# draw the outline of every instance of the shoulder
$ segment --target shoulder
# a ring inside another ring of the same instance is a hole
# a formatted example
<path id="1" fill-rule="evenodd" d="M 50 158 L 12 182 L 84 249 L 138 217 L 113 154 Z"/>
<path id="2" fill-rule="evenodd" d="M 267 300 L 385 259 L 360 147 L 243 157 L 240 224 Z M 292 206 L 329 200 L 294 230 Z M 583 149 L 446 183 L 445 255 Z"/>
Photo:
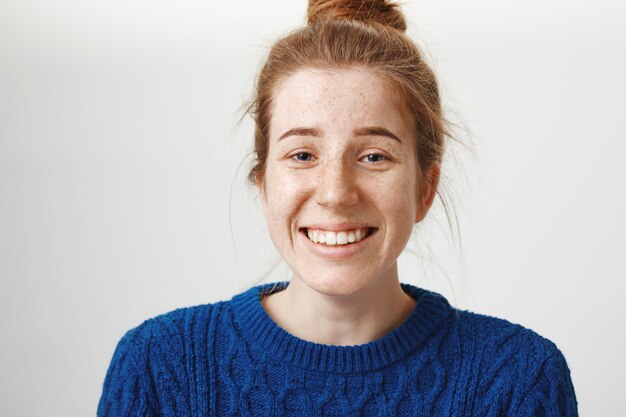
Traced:
<path id="1" fill-rule="evenodd" d="M 477 395 L 486 400 L 480 403 L 480 407 L 485 407 L 491 404 L 498 403 L 515 415 L 527 407 L 541 407 L 552 410 L 545 415 L 576 415 L 576 399 L 567 362 L 564 355 L 554 342 L 531 329 L 504 319 L 467 311 L 458 311 L 455 320 L 459 330 L 461 345 L 465 344 L 465 349 L 471 359 L 470 371 L 476 376 L 474 389 Z M 480 409 L 477 414 L 489 415 L 489 409 Z M 558 391 L 559 398 L 554 397 Z M 559 414 L 563 409 L 568 411 Z"/>
<path id="2" fill-rule="evenodd" d="M 234 324 L 234 311 L 250 309 L 258 299 L 260 292 L 264 290 L 273 288 L 277 285 L 267 284 L 266 285 L 253 287 L 227 300 L 181 308 L 147 319 L 137 326 L 127 331 L 119 344 L 130 349 L 140 368 L 144 367 L 140 360 L 147 362 L 147 357 L 150 356 L 150 362 L 154 363 L 154 358 L 160 355 L 164 357 L 187 359 L 190 355 L 203 355 L 217 344 L 221 345 L 230 343 L 236 337 L 237 331 Z"/>
<path id="3" fill-rule="evenodd" d="M 457 310 L 456 318 L 460 331 L 470 338 L 475 340 L 476 344 L 489 359 L 496 359 L 501 356 L 516 359 L 525 357 L 539 362 L 555 355 L 561 355 L 560 351 L 554 342 L 531 329 L 505 319 L 477 313 L 465 310 L 463 311 Z"/>
<path id="4" fill-rule="evenodd" d="M 120 340 L 119 344 L 128 348 L 134 359 L 139 364 L 145 356 L 159 350 L 176 350 L 195 339 L 207 339 L 211 333 L 224 307 L 227 302 L 219 302 L 180 308 L 161 314 L 145 320 L 140 324 L 128 330 Z"/>
<path id="5" fill-rule="evenodd" d="M 482 369 L 497 365 L 501 362 L 527 360 L 539 363 L 550 357 L 562 355 L 555 343 L 531 329 L 505 319 L 467 310 L 461 310 L 452 306 L 443 295 L 436 292 L 403 284 L 404 291 L 418 299 L 418 305 L 422 306 L 421 313 L 428 314 L 429 320 L 435 316 L 443 318 L 446 325 L 439 328 L 439 334 L 448 338 L 460 349 L 459 353 L 465 357 L 469 355 L 475 360 L 480 358 L 484 363 Z"/>
<path id="6" fill-rule="evenodd" d="M 146 320 L 139 325 L 127 331 L 118 343 L 112 358 L 106 375 L 98 408 L 97 416 L 124 416 L 129 409 L 141 410 L 140 415 L 173 415 L 170 411 L 176 409 L 179 399 L 187 398 L 195 383 L 208 380 L 212 376 L 202 371 L 210 368 L 207 364 L 212 343 L 212 336 L 224 302 L 216 303 L 178 309 Z"/>
<path id="7" fill-rule="evenodd" d="M 453 307 L 444 296 L 436 292 L 405 285 L 405 290 L 418 299 L 418 303 L 427 303 L 431 306 L 431 310 L 441 312 L 441 316 L 446 318 L 447 325 L 440 329 L 456 340 L 464 348 L 470 350 L 473 356 L 482 356 L 492 361 L 498 358 L 517 358 L 525 356 L 541 360 L 560 353 L 556 345 L 549 339 L 530 329 L 506 319 L 478 313 Z"/>

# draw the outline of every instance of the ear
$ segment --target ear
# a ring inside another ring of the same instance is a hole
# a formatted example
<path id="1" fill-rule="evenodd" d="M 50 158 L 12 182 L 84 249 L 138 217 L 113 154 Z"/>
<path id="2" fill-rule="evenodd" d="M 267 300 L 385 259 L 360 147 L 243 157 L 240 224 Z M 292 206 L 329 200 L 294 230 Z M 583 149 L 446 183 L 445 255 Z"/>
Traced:
<path id="1" fill-rule="evenodd" d="M 424 174 L 420 184 L 418 184 L 417 201 L 417 207 L 415 223 L 422 221 L 433 204 L 440 178 L 440 167 L 439 163 L 434 163 Z"/>

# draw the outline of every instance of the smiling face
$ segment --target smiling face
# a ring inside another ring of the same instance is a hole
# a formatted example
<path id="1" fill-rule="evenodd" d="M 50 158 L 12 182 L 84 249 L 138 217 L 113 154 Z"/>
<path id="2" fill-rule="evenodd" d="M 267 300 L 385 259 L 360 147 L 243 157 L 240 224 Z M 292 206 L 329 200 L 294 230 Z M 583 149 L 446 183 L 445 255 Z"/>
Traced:
<path id="1" fill-rule="evenodd" d="M 275 91 L 269 137 L 269 150 L 264 177 L 259 181 L 263 208 L 271 237 L 276 247 L 295 275 L 311 288 L 328 295 L 350 295 L 384 280 L 397 280 L 396 261 L 409 239 L 414 223 L 422 219 L 431 203 L 434 189 L 418 179 L 413 122 L 403 109 L 393 89 L 379 77 L 364 69 L 346 69 L 330 71 L 303 68 L 285 79 Z M 420 191 L 424 201 L 420 205 Z"/>

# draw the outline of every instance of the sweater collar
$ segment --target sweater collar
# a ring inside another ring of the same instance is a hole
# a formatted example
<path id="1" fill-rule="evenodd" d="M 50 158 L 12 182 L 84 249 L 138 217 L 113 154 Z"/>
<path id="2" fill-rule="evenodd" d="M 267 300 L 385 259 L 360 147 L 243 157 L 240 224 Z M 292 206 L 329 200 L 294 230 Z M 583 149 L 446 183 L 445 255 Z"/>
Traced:
<path id="1" fill-rule="evenodd" d="M 267 313 L 261 304 L 261 297 L 283 290 L 288 286 L 288 282 L 277 282 L 254 287 L 232 298 L 233 314 L 236 324 L 251 348 L 274 360 L 283 361 L 303 369 L 342 373 L 368 371 L 382 368 L 391 363 L 400 360 L 413 350 L 421 346 L 444 319 L 454 311 L 448 302 L 442 295 L 407 284 L 401 283 L 402 290 L 417 301 L 415 308 L 406 320 L 399 326 L 383 337 L 367 344 L 348 346 L 325 345 L 304 340 L 292 335 L 279 327 Z"/>

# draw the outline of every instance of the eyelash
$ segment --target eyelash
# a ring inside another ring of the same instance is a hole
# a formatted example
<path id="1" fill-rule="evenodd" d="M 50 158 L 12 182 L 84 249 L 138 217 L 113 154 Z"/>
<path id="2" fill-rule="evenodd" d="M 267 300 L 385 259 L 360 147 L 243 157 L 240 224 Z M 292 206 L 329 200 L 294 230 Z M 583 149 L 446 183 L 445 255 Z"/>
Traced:
<path id="1" fill-rule="evenodd" d="M 301 162 L 310 162 L 310 160 L 308 160 L 304 161 L 297 158 L 300 155 L 307 155 L 311 157 L 313 157 L 312 153 L 301 151 L 300 152 L 296 152 L 296 153 L 290 156 L 290 158 L 296 161 Z"/>
<path id="2" fill-rule="evenodd" d="M 377 161 L 369 161 L 374 164 L 381 163 L 387 160 L 387 157 L 382 154 L 378 153 L 370 153 L 366 155 L 365 154 L 364 158 L 368 158 L 373 156 L 378 157 L 381 159 Z"/>
<path id="3" fill-rule="evenodd" d="M 383 162 L 387 160 L 388 158 L 382 154 L 378 153 L 369 153 L 360 159 L 372 157 L 377 157 L 382 159 L 375 161 L 368 161 L 373 164 L 378 164 Z M 297 152 L 291 155 L 290 158 L 298 162 L 308 162 L 312 161 L 310 159 L 304 160 L 298 159 L 298 156 L 305 155 L 306 155 L 312 158 L 313 156 L 310 152 L 306 152 L 302 151 L 301 152 Z"/>

